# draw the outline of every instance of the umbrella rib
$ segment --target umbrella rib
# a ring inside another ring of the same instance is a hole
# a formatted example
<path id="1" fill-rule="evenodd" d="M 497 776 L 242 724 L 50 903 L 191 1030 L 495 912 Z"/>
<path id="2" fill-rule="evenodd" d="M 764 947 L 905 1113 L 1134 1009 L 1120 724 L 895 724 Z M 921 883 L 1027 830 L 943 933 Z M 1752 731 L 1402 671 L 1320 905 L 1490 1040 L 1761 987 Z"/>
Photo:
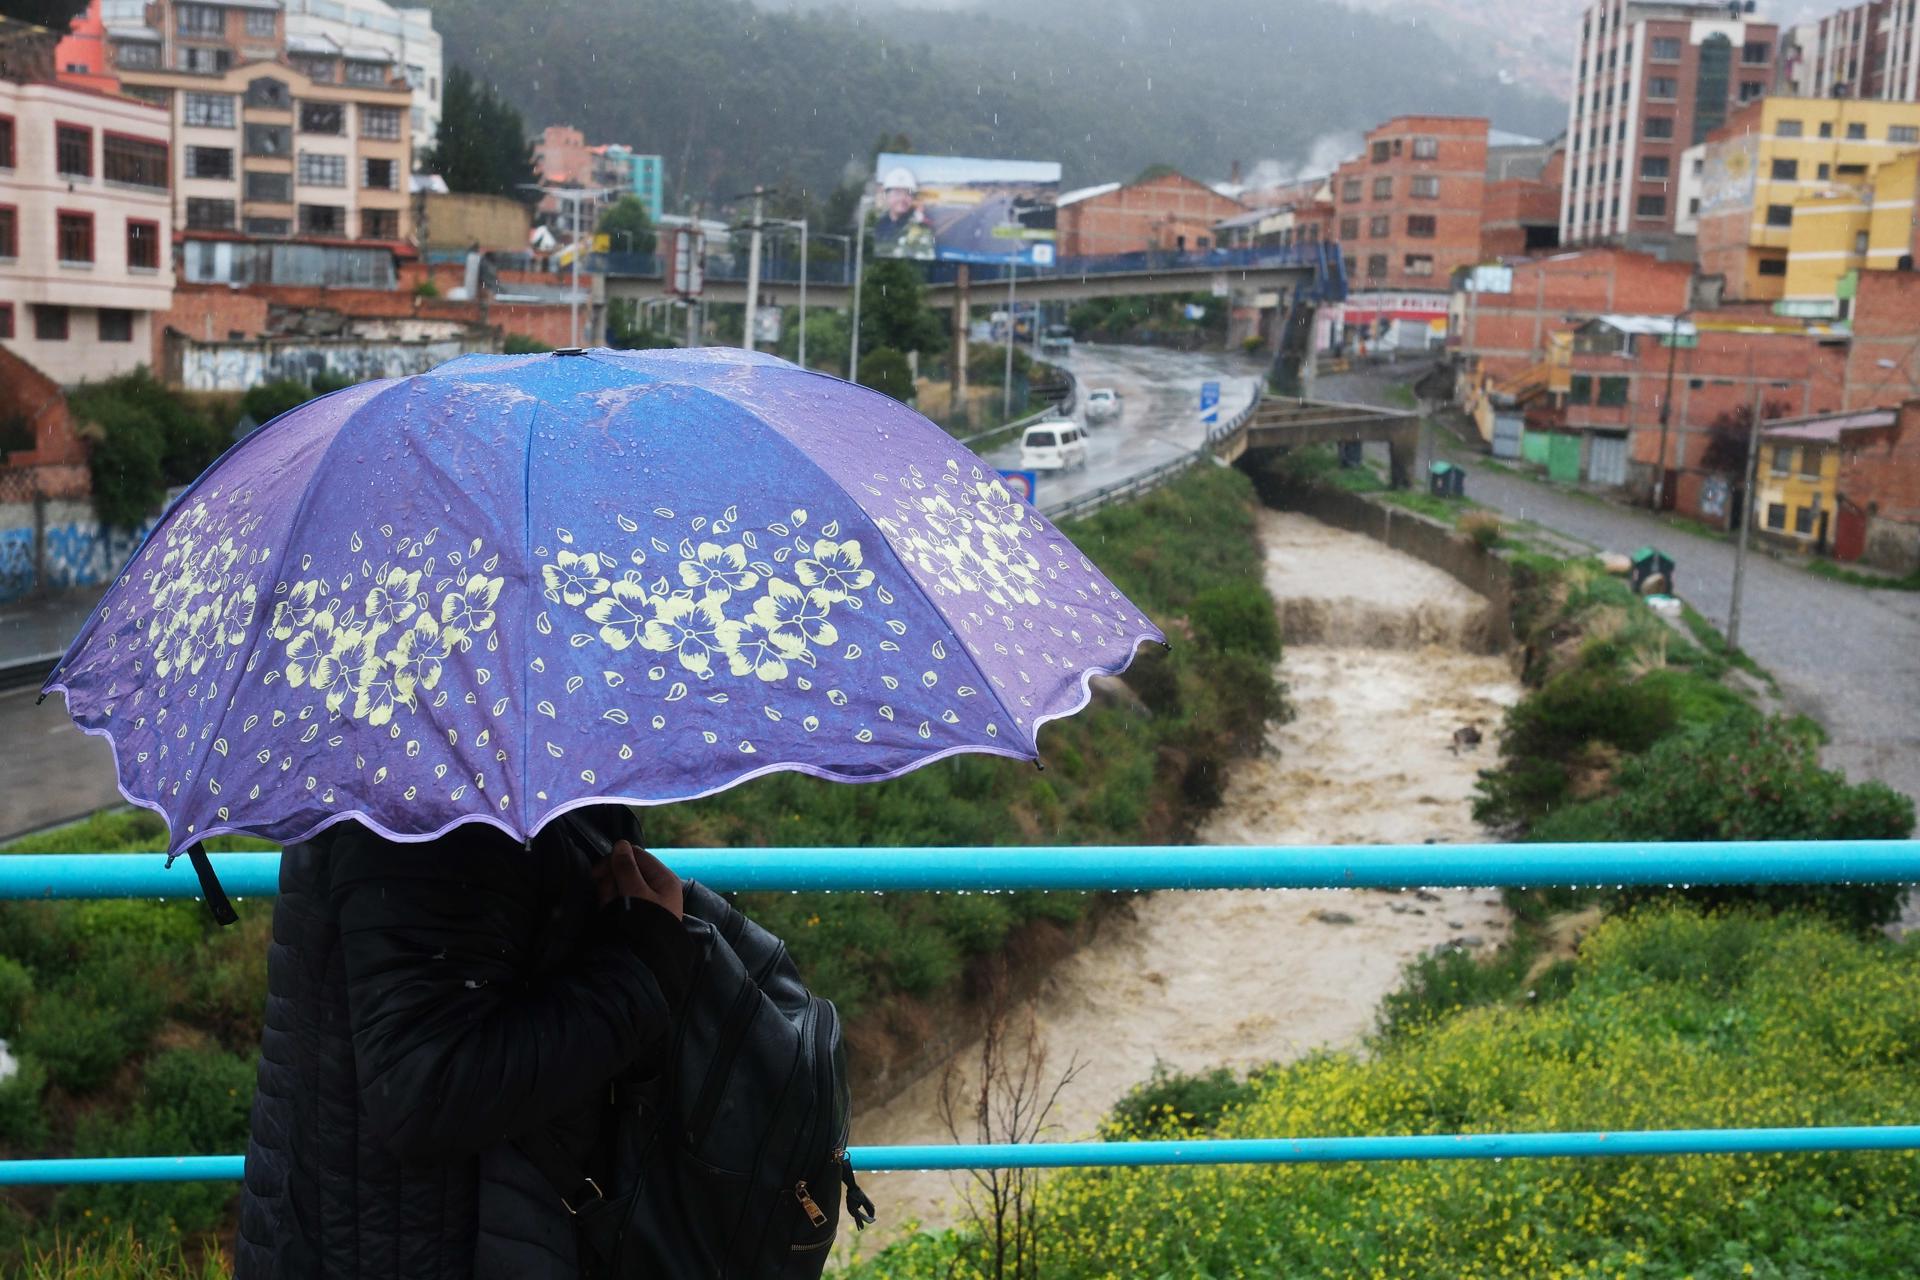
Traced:
<path id="1" fill-rule="evenodd" d="M 532 568 L 533 562 L 532 477 L 537 421 L 546 404 L 536 399 L 529 415 L 525 436 L 523 465 L 522 550 L 519 568 L 525 578 L 529 604 L 522 612 L 522 636 L 521 663 L 532 661 L 534 619 L 537 606 Z M 530 752 L 531 718 L 526 707 L 522 705 L 519 717 L 522 729 L 518 768 L 520 779 L 518 803 L 522 806 L 522 814 L 515 814 L 515 824 L 522 832 L 525 843 L 530 847 L 538 815 L 532 804 L 532 782 L 529 768 Z"/>

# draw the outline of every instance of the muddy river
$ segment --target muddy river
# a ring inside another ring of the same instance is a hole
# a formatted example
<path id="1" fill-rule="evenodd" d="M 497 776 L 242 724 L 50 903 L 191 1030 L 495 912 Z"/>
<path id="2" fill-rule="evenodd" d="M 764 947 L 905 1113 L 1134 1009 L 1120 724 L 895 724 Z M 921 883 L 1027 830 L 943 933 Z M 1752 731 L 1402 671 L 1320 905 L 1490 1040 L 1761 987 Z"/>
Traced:
<path id="1" fill-rule="evenodd" d="M 1199 835 L 1203 844 L 1451 843 L 1484 837 L 1469 813 L 1474 778 L 1491 747 L 1455 754 L 1453 731 L 1474 724 L 1488 737 L 1521 692 L 1506 659 L 1482 654 L 1490 622 L 1486 602 L 1441 572 L 1368 539 L 1298 515 L 1268 511 L 1260 516 L 1269 585 L 1281 611 L 1286 647 L 1281 667 L 1297 717 L 1271 730 L 1266 754 L 1236 766 L 1222 806 Z M 1449 889 L 1421 895 L 1338 891 L 1221 891 L 1157 894 L 1138 900 L 1049 976 L 1038 996 L 1037 1023 L 1053 1072 L 1077 1057 L 1082 1070 L 1058 1100 L 1055 1139 L 1086 1138 L 1113 1103 L 1161 1063 L 1186 1072 L 1287 1060 L 1323 1046 L 1357 1046 L 1406 961 L 1441 944 L 1492 946 L 1505 934 L 1506 916 L 1492 891 Z M 942 1173 L 870 1173 L 861 1176 L 885 1216 L 860 1244 L 867 1253 L 912 1220 L 933 1228 L 956 1221 L 956 1176 Z M 938 1116 L 939 1071 L 884 1104 L 855 1116 L 854 1140 L 862 1145 L 948 1141 Z"/>

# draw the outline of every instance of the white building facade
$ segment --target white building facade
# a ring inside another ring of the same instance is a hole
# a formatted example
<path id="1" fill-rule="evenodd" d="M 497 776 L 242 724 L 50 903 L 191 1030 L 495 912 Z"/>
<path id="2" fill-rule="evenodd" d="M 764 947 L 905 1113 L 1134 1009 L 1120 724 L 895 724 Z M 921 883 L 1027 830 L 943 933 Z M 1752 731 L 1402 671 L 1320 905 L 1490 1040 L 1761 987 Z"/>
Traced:
<path id="1" fill-rule="evenodd" d="M 442 41 L 432 24 L 432 11 L 422 8 L 396 8 L 379 0 L 284 0 L 287 52 L 291 59 L 304 55 L 345 58 L 349 64 L 388 61 L 404 75 L 413 93 L 410 120 L 413 154 L 418 157 L 434 144 L 440 118 L 444 83 Z"/>

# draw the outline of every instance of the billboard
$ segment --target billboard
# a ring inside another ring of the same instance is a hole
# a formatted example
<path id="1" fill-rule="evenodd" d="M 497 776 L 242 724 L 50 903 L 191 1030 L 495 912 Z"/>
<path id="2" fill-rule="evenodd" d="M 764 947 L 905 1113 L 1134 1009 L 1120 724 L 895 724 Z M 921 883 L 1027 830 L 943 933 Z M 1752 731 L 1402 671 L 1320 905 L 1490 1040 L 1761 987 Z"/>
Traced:
<path id="1" fill-rule="evenodd" d="M 876 256 L 914 259 L 1047 266 L 1054 262 L 1055 208 L 1062 173 L 1059 163 L 881 153 L 876 162 L 873 230 Z"/>

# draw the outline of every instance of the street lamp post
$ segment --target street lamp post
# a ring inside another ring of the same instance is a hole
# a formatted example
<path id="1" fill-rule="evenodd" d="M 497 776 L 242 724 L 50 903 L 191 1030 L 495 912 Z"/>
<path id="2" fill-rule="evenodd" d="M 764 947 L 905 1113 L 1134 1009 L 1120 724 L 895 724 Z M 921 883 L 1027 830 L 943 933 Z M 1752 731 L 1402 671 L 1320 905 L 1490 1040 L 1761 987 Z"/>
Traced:
<path id="1" fill-rule="evenodd" d="M 754 193 L 753 215 L 751 229 L 743 347 L 750 352 L 756 350 L 756 331 L 762 248 L 762 226 L 764 207 L 764 188 L 756 187 Z"/>
<path id="2" fill-rule="evenodd" d="M 852 311 L 848 378 L 849 382 L 857 382 L 860 345 L 861 293 L 866 219 L 871 203 L 871 195 L 863 195 L 857 204 L 853 232 L 855 238 Z"/>
<path id="3" fill-rule="evenodd" d="M 572 205 L 573 240 L 572 248 L 571 281 L 569 289 L 570 324 L 570 346 L 577 348 L 581 346 L 579 306 L 580 296 L 580 262 L 582 255 L 580 202 L 590 198 L 597 201 L 610 193 L 610 189 L 549 186 L 531 183 L 517 184 L 524 189 L 537 191 Z"/>
<path id="4" fill-rule="evenodd" d="M 766 219 L 769 223 L 797 228 L 800 233 L 799 317 L 798 362 L 802 367 L 806 367 L 806 330 L 809 242 L 809 224 L 807 219 Z"/>
<path id="5" fill-rule="evenodd" d="M 1677 352 L 1680 344 L 1680 325 L 1691 313 L 1691 309 L 1685 309 L 1674 316 L 1668 337 L 1669 355 L 1665 393 L 1662 400 L 1660 418 L 1660 441 L 1656 464 L 1653 509 L 1656 513 L 1664 509 L 1665 481 L 1669 426 L 1674 388 Z"/>

